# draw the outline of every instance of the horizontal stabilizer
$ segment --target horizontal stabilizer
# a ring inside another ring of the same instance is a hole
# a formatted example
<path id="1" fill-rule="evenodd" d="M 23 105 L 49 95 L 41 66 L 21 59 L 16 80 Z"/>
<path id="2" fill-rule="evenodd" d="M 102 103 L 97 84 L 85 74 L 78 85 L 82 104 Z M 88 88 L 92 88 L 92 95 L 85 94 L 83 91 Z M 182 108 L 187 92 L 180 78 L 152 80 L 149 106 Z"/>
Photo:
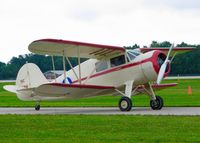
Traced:
<path id="1" fill-rule="evenodd" d="M 14 85 L 6 85 L 2 87 L 4 88 L 4 89 L 8 91 L 14 93 L 18 93 L 16 91 L 17 87 Z"/>

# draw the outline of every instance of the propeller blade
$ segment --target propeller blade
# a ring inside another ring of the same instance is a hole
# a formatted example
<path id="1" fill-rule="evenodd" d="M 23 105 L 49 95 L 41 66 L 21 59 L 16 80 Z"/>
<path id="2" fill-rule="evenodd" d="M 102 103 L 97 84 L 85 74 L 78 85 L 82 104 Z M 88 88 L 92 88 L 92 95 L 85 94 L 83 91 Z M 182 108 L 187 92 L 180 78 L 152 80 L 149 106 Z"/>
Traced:
<path id="1" fill-rule="evenodd" d="M 157 84 L 160 84 L 164 76 L 165 72 L 168 62 L 166 60 L 162 65 L 159 72 L 157 80 Z"/>
<path id="2" fill-rule="evenodd" d="M 166 58 L 160 69 L 157 80 L 157 84 L 160 84 L 162 80 L 164 77 L 165 72 L 167 67 L 167 65 L 170 61 L 169 62 L 169 57 L 174 46 L 174 44 L 172 44 L 170 48 Z"/>
<path id="3" fill-rule="evenodd" d="M 169 57 L 174 46 L 174 44 L 172 44 L 167 55 L 167 57 L 165 61 L 168 61 Z"/>

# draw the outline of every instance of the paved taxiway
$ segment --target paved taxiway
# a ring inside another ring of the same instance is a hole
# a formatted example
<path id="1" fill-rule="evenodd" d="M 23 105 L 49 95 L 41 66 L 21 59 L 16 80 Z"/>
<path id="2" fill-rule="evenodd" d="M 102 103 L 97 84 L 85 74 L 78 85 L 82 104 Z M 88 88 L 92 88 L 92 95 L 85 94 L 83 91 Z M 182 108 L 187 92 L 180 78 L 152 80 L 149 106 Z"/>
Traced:
<path id="1" fill-rule="evenodd" d="M 98 115 L 141 115 L 200 115 L 200 107 L 165 107 L 158 111 L 152 110 L 148 107 L 135 107 L 129 112 L 122 112 L 116 107 L 50 107 L 43 107 L 39 110 L 41 111 L 35 111 L 34 108 L 0 108 L 0 114 L 44 114 L 54 114 L 52 115 L 59 114 L 84 114 L 89 115 L 93 114 Z"/>

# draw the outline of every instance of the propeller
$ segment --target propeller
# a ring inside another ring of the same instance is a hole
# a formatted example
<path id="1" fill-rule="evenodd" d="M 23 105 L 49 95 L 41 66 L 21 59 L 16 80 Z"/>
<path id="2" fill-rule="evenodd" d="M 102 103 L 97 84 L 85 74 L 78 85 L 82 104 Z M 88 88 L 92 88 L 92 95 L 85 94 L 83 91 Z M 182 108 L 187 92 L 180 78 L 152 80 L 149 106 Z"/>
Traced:
<path id="1" fill-rule="evenodd" d="M 174 44 L 172 44 L 169 50 L 166 58 L 159 71 L 158 77 L 157 80 L 157 84 L 160 84 L 164 76 L 167 66 L 170 62 L 169 57 L 171 52 L 174 47 Z"/>

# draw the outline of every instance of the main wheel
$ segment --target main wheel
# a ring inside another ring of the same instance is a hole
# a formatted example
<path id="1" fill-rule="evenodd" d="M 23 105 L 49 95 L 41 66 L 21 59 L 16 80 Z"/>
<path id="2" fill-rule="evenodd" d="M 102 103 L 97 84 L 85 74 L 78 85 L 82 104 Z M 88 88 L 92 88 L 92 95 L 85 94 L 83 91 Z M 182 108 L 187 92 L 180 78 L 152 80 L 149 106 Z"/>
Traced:
<path id="1" fill-rule="evenodd" d="M 152 100 L 150 101 L 150 105 L 153 110 L 158 110 L 162 109 L 162 108 L 164 104 L 163 100 L 160 96 L 156 96 L 156 100 Z"/>
<path id="2" fill-rule="evenodd" d="M 130 111 L 132 107 L 132 102 L 130 98 L 123 96 L 125 97 L 123 97 L 119 100 L 119 104 L 118 105 L 120 110 L 123 111 Z"/>
<path id="3" fill-rule="evenodd" d="M 35 106 L 35 110 L 38 111 L 40 110 L 40 105 L 38 104 L 36 105 Z"/>

